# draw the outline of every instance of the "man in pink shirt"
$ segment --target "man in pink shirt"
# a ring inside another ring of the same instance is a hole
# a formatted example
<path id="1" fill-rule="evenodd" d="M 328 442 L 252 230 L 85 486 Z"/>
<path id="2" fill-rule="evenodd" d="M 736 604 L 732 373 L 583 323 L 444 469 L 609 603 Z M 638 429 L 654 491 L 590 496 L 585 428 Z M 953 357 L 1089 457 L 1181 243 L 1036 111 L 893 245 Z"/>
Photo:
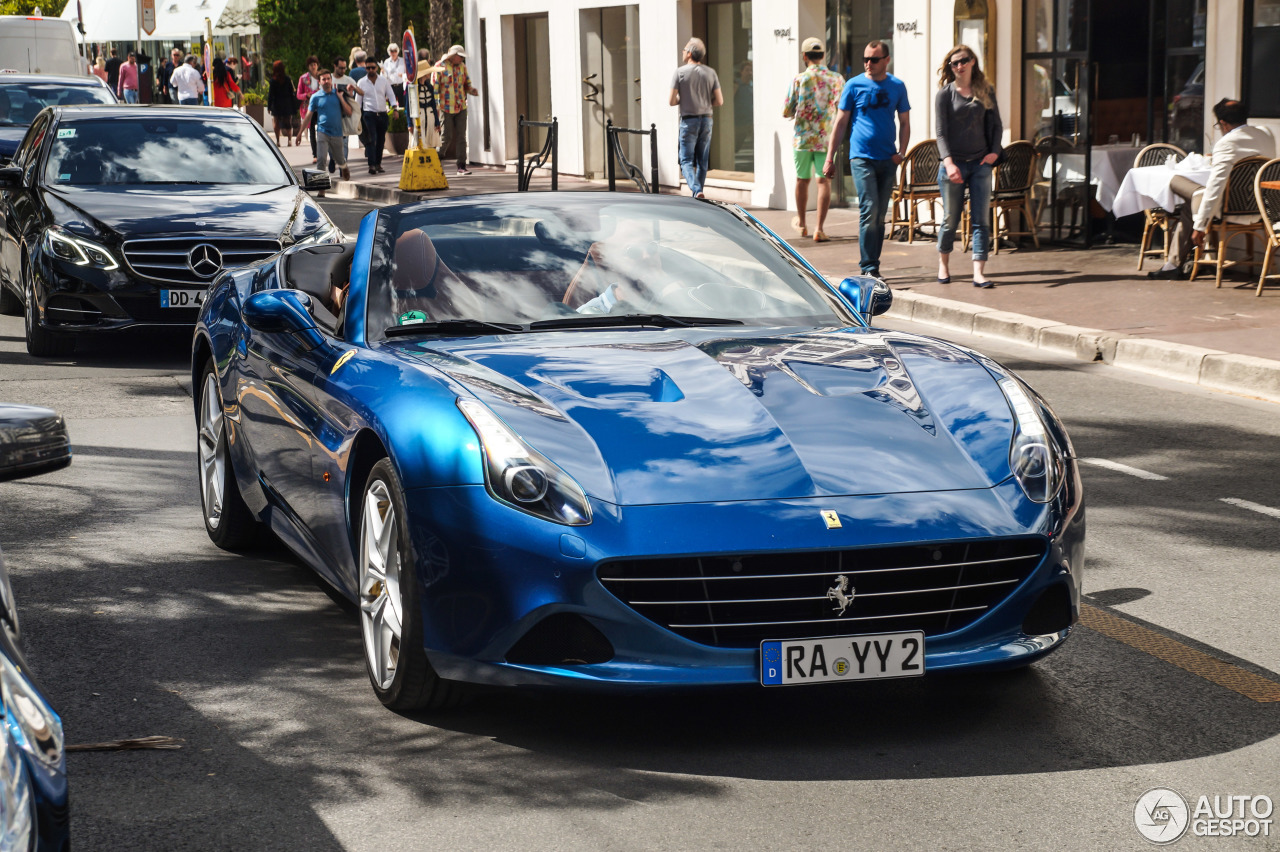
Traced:
<path id="1" fill-rule="evenodd" d="M 117 87 L 117 95 L 121 95 L 127 104 L 137 104 L 139 100 L 139 72 L 135 53 L 130 51 L 126 62 L 120 66 Z"/>

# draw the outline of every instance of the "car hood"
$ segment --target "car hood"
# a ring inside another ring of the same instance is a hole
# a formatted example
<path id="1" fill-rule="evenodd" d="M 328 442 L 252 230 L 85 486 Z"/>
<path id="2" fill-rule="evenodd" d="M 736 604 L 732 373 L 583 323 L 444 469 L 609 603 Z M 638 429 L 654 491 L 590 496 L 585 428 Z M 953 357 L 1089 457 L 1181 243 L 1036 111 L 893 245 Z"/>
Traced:
<path id="1" fill-rule="evenodd" d="M 485 402 L 529 443 L 573 476 L 592 497 L 622 505 L 880 494 L 992 487 L 1010 475 L 1008 456 L 1013 424 L 1010 408 L 990 372 L 962 350 L 928 338 L 870 330 L 813 331 L 767 335 L 746 329 L 733 332 L 579 332 L 422 343 L 402 349 L 402 355 L 442 371 Z"/>
<path id="2" fill-rule="evenodd" d="M 320 220 L 318 209 L 297 186 L 260 186 L 252 185 L 187 187 L 169 185 L 154 187 L 61 187 L 44 189 L 46 201 L 54 212 L 59 204 L 66 208 L 65 215 L 54 219 L 71 228 L 79 221 L 87 231 L 111 230 L 124 237 L 135 237 L 192 233 L 208 236 L 249 234 L 274 238 L 295 218 Z"/>

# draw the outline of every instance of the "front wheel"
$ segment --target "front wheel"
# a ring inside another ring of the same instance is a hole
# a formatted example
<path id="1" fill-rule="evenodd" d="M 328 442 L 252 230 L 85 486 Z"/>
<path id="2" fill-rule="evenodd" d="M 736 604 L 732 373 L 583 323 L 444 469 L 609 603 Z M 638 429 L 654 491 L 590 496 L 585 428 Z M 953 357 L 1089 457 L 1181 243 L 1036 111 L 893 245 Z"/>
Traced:
<path id="1" fill-rule="evenodd" d="M 50 331 L 40 326 L 39 309 L 33 286 L 28 282 L 25 288 L 26 300 L 24 316 L 26 349 L 30 355 L 37 357 L 62 357 L 70 354 L 74 351 L 75 341 L 71 336 Z"/>
<path id="2" fill-rule="evenodd" d="M 197 443 L 202 509 L 206 530 L 211 540 L 221 548 L 229 550 L 243 549 L 260 543 L 266 529 L 252 514 L 241 495 L 229 454 L 224 413 L 214 364 L 211 358 L 203 367 L 197 413 L 198 438 Z"/>
<path id="3" fill-rule="evenodd" d="M 385 706 L 394 710 L 441 709 L 458 703 L 460 686 L 437 676 L 424 651 L 414 549 L 408 532 L 406 502 L 391 460 L 384 458 L 373 467 L 365 486 L 360 514 L 359 565 L 360 578 L 359 597 L 361 626 L 367 669 L 374 691 Z"/>

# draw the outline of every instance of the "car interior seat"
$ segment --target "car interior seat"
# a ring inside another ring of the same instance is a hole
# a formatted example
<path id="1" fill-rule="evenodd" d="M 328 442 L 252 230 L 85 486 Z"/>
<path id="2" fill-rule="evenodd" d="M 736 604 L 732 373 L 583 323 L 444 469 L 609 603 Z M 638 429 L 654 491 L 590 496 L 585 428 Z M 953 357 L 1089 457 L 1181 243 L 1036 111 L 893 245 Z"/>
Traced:
<path id="1" fill-rule="evenodd" d="M 339 243 L 309 246 L 284 255 L 284 281 L 287 287 L 307 293 L 311 298 L 311 313 L 321 326 L 333 334 L 339 333 L 341 307 L 335 298 L 336 294 L 344 292 L 350 278 L 350 271 L 356 243 Z"/>

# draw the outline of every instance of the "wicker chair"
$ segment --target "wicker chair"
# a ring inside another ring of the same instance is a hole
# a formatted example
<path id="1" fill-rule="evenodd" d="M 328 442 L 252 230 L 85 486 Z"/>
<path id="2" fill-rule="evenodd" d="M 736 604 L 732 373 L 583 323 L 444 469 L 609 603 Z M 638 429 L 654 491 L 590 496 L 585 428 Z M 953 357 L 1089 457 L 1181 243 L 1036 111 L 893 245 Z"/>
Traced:
<path id="1" fill-rule="evenodd" d="M 1015 141 L 1004 148 L 1004 161 L 994 169 L 991 199 L 992 235 L 993 251 L 998 254 L 1000 241 L 1003 237 L 1015 242 L 1017 237 L 1030 235 L 1037 249 L 1040 248 L 1037 223 L 1031 211 L 1032 203 L 1031 193 L 1037 177 L 1036 169 L 1038 158 L 1035 148 L 1029 141 Z M 1021 216 L 1022 221 L 1030 230 L 1015 231 L 1010 228 L 1010 215 L 1016 212 Z M 1004 225 L 1000 226 L 1002 214 Z"/>
<path id="2" fill-rule="evenodd" d="M 1257 205 L 1262 217 L 1267 244 L 1257 289 L 1256 295 L 1260 297 L 1267 280 L 1274 249 L 1280 245 L 1280 233 L 1276 232 L 1280 224 L 1280 190 L 1261 186 L 1263 182 L 1280 181 L 1280 158 L 1268 161 L 1260 167 L 1256 175 L 1254 187 Z"/>
<path id="3" fill-rule="evenodd" d="M 917 144 L 908 151 L 901 164 L 898 185 L 893 191 L 891 197 L 890 236 L 896 235 L 898 227 L 906 227 L 906 241 L 912 244 L 917 227 L 924 225 L 938 227 L 935 205 L 941 198 L 937 177 L 940 160 L 936 139 L 928 139 Z M 929 204 L 929 219 L 922 222 L 918 217 L 918 206 L 922 201 Z"/>
<path id="4" fill-rule="evenodd" d="M 1144 227 L 1142 235 L 1137 269 L 1141 271 L 1146 258 L 1151 256 L 1167 258 L 1171 236 L 1170 212 L 1162 209 L 1149 209 L 1144 211 Z M 1134 168 L 1140 168 L 1165 164 L 1172 155 L 1175 162 L 1179 162 L 1187 156 L 1184 150 L 1172 144 L 1156 143 L 1147 146 L 1140 151 L 1135 159 Z M 1151 249 L 1151 241 L 1157 228 L 1161 229 L 1163 236 L 1163 248 Z"/>
<path id="5" fill-rule="evenodd" d="M 1222 274 L 1225 267 L 1239 265 L 1261 267 L 1262 263 L 1254 259 L 1253 240 L 1255 233 L 1265 238 L 1263 221 L 1259 210 L 1255 187 L 1255 177 L 1267 158 L 1256 156 L 1237 161 L 1231 168 L 1223 196 L 1221 215 L 1209 224 L 1204 240 L 1204 246 L 1217 246 L 1210 258 L 1204 248 L 1198 247 L 1195 252 L 1190 279 L 1195 280 L 1202 262 L 1216 266 L 1216 287 L 1221 288 Z M 1232 239 L 1239 234 L 1246 234 L 1250 260 L 1234 261 L 1226 259 L 1226 249 Z"/>

